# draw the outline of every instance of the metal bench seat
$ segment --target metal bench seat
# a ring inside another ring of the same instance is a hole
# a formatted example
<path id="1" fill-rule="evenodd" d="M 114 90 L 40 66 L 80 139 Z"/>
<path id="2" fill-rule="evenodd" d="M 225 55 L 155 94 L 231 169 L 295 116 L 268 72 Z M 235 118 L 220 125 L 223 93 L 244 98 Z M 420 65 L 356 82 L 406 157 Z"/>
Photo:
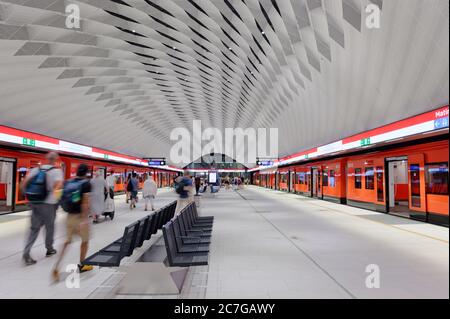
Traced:
<path id="1" fill-rule="evenodd" d="M 176 246 L 175 237 L 173 230 L 173 226 L 172 222 L 170 222 L 163 227 L 163 234 L 165 242 L 168 262 L 171 267 L 184 267 L 197 266 L 208 265 L 208 253 L 204 252 L 188 253 L 179 253 Z"/>

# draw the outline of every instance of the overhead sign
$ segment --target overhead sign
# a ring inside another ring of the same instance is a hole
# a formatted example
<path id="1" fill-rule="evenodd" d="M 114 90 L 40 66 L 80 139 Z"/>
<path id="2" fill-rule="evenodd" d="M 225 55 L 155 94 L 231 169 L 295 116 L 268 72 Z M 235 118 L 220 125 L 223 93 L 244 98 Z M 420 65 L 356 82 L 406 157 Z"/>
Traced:
<path id="1" fill-rule="evenodd" d="M 274 162 L 272 161 L 259 161 L 258 160 L 257 165 L 262 166 L 273 166 Z"/>
<path id="2" fill-rule="evenodd" d="M 151 166 L 165 166 L 166 164 L 166 162 L 164 161 L 148 161 L 148 165 Z"/>

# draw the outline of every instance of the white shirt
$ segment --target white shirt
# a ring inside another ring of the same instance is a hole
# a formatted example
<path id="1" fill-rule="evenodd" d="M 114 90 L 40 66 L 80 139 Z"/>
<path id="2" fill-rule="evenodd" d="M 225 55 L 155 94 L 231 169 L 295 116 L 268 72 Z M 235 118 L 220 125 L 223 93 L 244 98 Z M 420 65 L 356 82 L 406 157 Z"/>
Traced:
<path id="1" fill-rule="evenodd" d="M 107 176 L 106 181 L 107 184 L 109 188 L 114 188 L 115 184 L 115 176 L 113 175 L 109 175 L 111 176 Z"/>
<path id="2" fill-rule="evenodd" d="M 157 186 L 154 180 L 152 179 L 147 179 L 144 184 L 143 191 L 143 196 L 146 197 L 152 196 L 156 196 L 157 192 Z"/>

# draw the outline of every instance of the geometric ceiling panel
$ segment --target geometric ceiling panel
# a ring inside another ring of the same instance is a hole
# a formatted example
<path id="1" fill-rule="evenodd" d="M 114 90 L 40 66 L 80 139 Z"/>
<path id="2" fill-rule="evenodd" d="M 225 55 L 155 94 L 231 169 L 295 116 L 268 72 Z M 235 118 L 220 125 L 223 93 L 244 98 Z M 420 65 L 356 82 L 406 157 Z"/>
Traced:
<path id="1" fill-rule="evenodd" d="M 394 0 L 87 0 L 72 1 L 81 8 L 81 29 L 66 28 L 66 0 L 25 1 L 21 0 L 0 0 L 0 123 L 77 142 L 140 156 L 168 156 L 172 143 L 169 138 L 171 130 L 178 127 L 191 128 L 193 120 L 202 120 L 202 127 L 215 127 L 223 130 L 228 127 L 279 128 L 280 156 L 325 143 L 435 108 L 448 102 L 448 1 Z M 365 7 L 373 2 L 381 9 L 381 29 L 367 29 Z"/>

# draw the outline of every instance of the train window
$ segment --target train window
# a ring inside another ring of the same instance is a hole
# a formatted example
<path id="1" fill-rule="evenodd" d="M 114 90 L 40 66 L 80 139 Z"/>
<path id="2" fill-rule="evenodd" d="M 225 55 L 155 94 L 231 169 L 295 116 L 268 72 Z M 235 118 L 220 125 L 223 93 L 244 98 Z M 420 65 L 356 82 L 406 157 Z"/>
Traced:
<path id="1" fill-rule="evenodd" d="M 368 167 L 366 168 L 365 169 L 365 189 L 372 190 L 374 190 L 374 168 L 372 167 Z"/>
<path id="2" fill-rule="evenodd" d="M 328 170 L 324 170 L 323 173 L 322 185 L 326 187 L 327 187 L 329 183 L 328 182 Z"/>
<path id="3" fill-rule="evenodd" d="M 413 207 L 421 207 L 420 198 L 420 165 L 418 164 L 411 164 L 410 167 L 410 173 L 411 193 L 411 203 Z"/>
<path id="4" fill-rule="evenodd" d="M 334 170 L 330 170 L 329 173 L 329 187 L 334 187 L 336 186 L 335 177 L 335 172 Z"/>
<path id="5" fill-rule="evenodd" d="M 428 194 L 445 195 L 449 195 L 448 188 L 449 178 L 448 163 L 438 163 L 436 164 L 427 164 L 425 169 L 426 177 L 426 191 Z"/>
<path id="6" fill-rule="evenodd" d="M 379 202 L 383 202 L 384 200 L 384 193 L 383 174 L 383 167 L 377 167 L 376 170 L 376 174 L 377 192 L 377 201 Z"/>
<path id="7" fill-rule="evenodd" d="M 28 171 L 29 170 L 25 167 L 22 167 L 18 169 L 19 175 L 19 179 L 18 184 L 20 185 L 23 181 L 25 178 Z M 21 187 L 19 187 L 18 192 L 18 201 L 25 201 L 26 199 L 26 197 Z"/>
<path id="8" fill-rule="evenodd" d="M 361 172 L 362 172 L 361 168 L 355 168 L 354 177 L 354 188 L 357 189 L 361 189 L 362 187 L 362 183 Z"/>

